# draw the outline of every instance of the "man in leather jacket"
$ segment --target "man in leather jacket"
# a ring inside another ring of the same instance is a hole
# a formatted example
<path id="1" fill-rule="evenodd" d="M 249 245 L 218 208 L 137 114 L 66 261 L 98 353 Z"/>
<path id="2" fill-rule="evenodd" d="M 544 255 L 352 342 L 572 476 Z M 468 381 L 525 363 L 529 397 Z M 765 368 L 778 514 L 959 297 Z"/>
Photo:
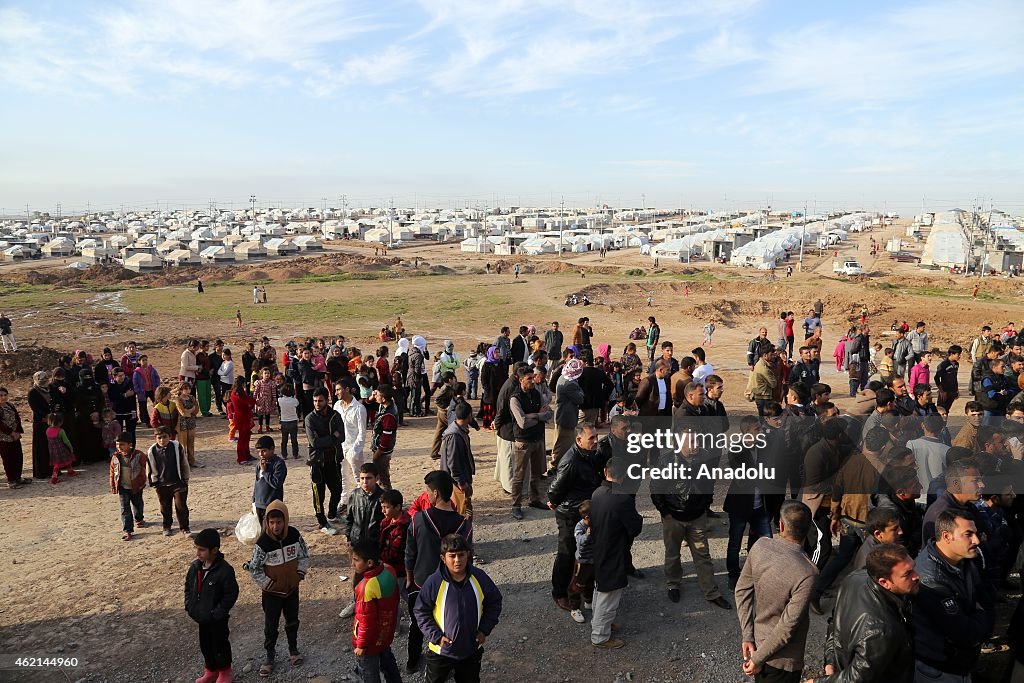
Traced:
<path id="1" fill-rule="evenodd" d="M 603 467 L 597 467 L 597 429 L 587 423 L 577 426 L 575 445 L 560 460 L 558 468 L 548 490 L 548 507 L 554 510 L 558 531 L 558 545 L 552 571 L 552 595 L 555 602 L 562 609 L 569 610 L 568 589 L 572 576 L 576 548 L 575 527 L 580 520 L 579 504 L 590 499 L 594 491 L 600 486 L 603 479 Z"/>
<path id="2" fill-rule="evenodd" d="M 865 570 L 853 572 L 842 583 L 825 645 L 825 676 L 810 680 L 806 683 L 911 683 L 914 679 L 914 651 L 908 644 L 913 640 L 910 597 L 919 591 L 919 578 L 912 560 L 903 546 L 882 543 L 868 555 Z"/>

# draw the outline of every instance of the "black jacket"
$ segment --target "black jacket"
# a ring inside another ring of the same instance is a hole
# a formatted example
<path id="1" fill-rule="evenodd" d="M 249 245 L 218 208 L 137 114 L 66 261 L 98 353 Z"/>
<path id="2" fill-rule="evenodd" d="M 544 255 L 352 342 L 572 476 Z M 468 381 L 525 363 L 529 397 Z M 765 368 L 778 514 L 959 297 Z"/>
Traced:
<path id="1" fill-rule="evenodd" d="M 208 624 L 213 622 L 226 620 L 239 595 L 239 590 L 233 567 L 225 560 L 223 554 L 219 552 L 209 569 L 203 570 L 201 561 L 197 559 L 192 562 L 187 573 L 184 588 L 184 600 L 185 610 L 192 619 L 200 624 Z"/>
<path id="2" fill-rule="evenodd" d="M 332 409 L 328 409 L 325 413 L 320 413 L 314 410 L 307 415 L 304 420 L 304 427 L 308 441 L 310 458 L 322 464 L 322 460 L 325 454 L 332 454 L 339 460 L 341 459 L 342 447 L 345 437 L 345 431 L 343 421 L 340 415 Z"/>
<path id="3" fill-rule="evenodd" d="M 632 539 L 639 535 L 642 529 L 643 519 L 636 509 L 634 496 L 613 491 L 613 482 L 605 480 L 592 494 L 590 511 L 591 525 L 591 542 L 594 548 L 594 564 L 595 586 L 598 591 L 607 592 L 623 588 L 628 584 L 627 575 L 627 550 Z"/>
<path id="4" fill-rule="evenodd" d="M 947 394 L 954 394 L 958 393 L 958 371 L 959 363 L 947 360 L 942 361 L 938 366 L 934 375 L 934 380 L 937 387 Z"/>
<path id="5" fill-rule="evenodd" d="M 527 344 L 522 335 L 517 335 L 517 337 L 511 341 L 511 355 L 513 363 L 528 360 L 527 348 Z"/>
<path id="6" fill-rule="evenodd" d="M 515 441 L 514 430 L 515 422 L 510 409 L 510 401 L 512 396 L 520 387 L 518 379 L 513 374 L 501 386 L 497 395 L 495 414 L 493 424 L 499 437 L 507 441 Z"/>
<path id="7" fill-rule="evenodd" d="M 753 366 L 762 355 L 767 348 L 774 345 L 768 338 L 763 339 L 759 337 L 755 337 L 748 344 L 746 359 L 748 366 Z"/>
<path id="8" fill-rule="evenodd" d="M 670 515 L 677 520 L 685 522 L 697 519 L 709 509 L 713 498 L 714 482 L 709 479 L 697 479 L 699 468 L 704 464 L 717 465 L 717 457 L 704 450 L 699 450 L 691 456 L 685 459 L 677 454 L 670 454 L 659 462 L 659 467 L 672 463 L 682 463 L 688 468 L 689 479 L 680 478 L 660 481 L 652 488 L 651 501 L 662 516 Z"/>
<path id="9" fill-rule="evenodd" d="M 584 368 L 577 382 L 584 394 L 582 409 L 593 409 L 605 406 L 615 386 L 603 371 L 595 367 L 589 366 Z"/>
<path id="10" fill-rule="evenodd" d="M 578 508 L 581 503 L 590 499 L 596 489 L 600 486 L 603 479 L 603 471 L 598 470 L 597 463 L 599 456 L 597 451 L 586 451 L 580 448 L 578 444 L 574 444 L 573 448 L 563 455 L 548 491 L 548 501 L 557 506 L 556 511 L 565 515 L 578 515 Z"/>
<path id="11" fill-rule="evenodd" d="M 915 500 L 903 501 L 896 499 L 894 495 L 878 495 L 876 505 L 880 508 L 884 507 L 894 510 L 899 517 L 901 528 L 904 534 L 904 542 L 911 557 L 917 557 L 922 545 L 922 529 L 924 514 L 924 510 Z"/>
<path id="12" fill-rule="evenodd" d="M 910 602 L 884 589 L 868 577 L 864 570 L 851 573 L 841 585 L 825 645 L 824 662 L 833 666 L 837 670 L 833 675 L 814 678 L 817 683 L 913 683 L 915 674 L 915 651 L 909 644 L 914 641 Z"/>
<path id="13" fill-rule="evenodd" d="M 370 494 L 366 493 L 361 487 L 357 487 L 349 496 L 346 518 L 346 536 L 350 543 L 354 544 L 361 541 L 370 541 L 379 545 L 380 537 L 380 525 L 384 516 L 380 504 L 383 491 L 379 485 Z"/>
<path id="14" fill-rule="evenodd" d="M 980 560 L 964 559 L 957 568 L 950 565 L 940 556 L 933 538 L 916 558 L 915 567 L 920 577 L 920 590 L 914 600 L 915 656 L 931 666 L 947 673 L 969 674 L 979 658 L 981 643 L 991 637 L 995 620 L 994 597 L 991 587 L 982 581 L 979 569 Z"/>

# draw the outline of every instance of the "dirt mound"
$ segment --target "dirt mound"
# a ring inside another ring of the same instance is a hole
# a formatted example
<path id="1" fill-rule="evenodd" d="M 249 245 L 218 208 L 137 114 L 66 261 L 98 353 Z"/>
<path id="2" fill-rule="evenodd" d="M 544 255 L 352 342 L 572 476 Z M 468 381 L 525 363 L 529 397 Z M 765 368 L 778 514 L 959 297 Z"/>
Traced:
<path id="1" fill-rule="evenodd" d="M 263 270 L 249 270 L 238 274 L 235 279 L 241 281 L 251 282 L 254 281 L 263 281 L 271 279 L 269 274 Z"/>
<path id="2" fill-rule="evenodd" d="M 29 377 L 38 370 L 51 370 L 57 366 L 61 357 L 68 354 L 46 346 L 27 346 L 21 345 L 16 353 L 4 354 L 0 359 L 0 379 L 20 379 Z"/>
<path id="3" fill-rule="evenodd" d="M 288 269 L 275 270 L 270 274 L 275 281 L 283 281 L 300 279 L 307 275 L 307 271 L 295 268 L 286 268 Z M 315 268 L 308 272 L 315 273 L 334 272 L 333 269 L 326 269 L 322 268 Z"/>

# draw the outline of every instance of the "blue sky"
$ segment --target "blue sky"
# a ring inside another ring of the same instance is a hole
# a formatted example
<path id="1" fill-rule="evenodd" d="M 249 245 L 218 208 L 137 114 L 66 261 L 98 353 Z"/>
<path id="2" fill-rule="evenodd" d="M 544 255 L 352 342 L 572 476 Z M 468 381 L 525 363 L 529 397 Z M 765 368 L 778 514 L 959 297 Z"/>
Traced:
<path id="1" fill-rule="evenodd" d="M 567 206 L 684 206 L 720 209 L 811 205 L 910 210 L 971 205 L 976 197 L 1024 214 L 1024 3 L 1016 1 L 883 3 L 579 0 L 429 0 L 361 3 L 318 0 L 95 2 L 9 1 L 0 6 L 0 209 L 9 214 L 31 207 L 79 212 L 86 207 L 245 204 L 253 193 L 261 204 L 336 205 L 345 193 L 351 206 L 380 205 L 393 197 L 397 205 L 556 205 L 564 197 Z"/>

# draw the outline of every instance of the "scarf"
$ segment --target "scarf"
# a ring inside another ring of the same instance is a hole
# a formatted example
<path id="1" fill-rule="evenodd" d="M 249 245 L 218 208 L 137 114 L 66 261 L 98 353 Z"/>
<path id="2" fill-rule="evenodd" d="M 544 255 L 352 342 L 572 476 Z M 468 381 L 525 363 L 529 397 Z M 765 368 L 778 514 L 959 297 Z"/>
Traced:
<path id="1" fill-rule="evenodd" d="M 501 360 L 499 351 L 497 346 L 491 346 L 487 349 L 486 356 L 486 362 L 491 363 L 497 363 Z"/>

